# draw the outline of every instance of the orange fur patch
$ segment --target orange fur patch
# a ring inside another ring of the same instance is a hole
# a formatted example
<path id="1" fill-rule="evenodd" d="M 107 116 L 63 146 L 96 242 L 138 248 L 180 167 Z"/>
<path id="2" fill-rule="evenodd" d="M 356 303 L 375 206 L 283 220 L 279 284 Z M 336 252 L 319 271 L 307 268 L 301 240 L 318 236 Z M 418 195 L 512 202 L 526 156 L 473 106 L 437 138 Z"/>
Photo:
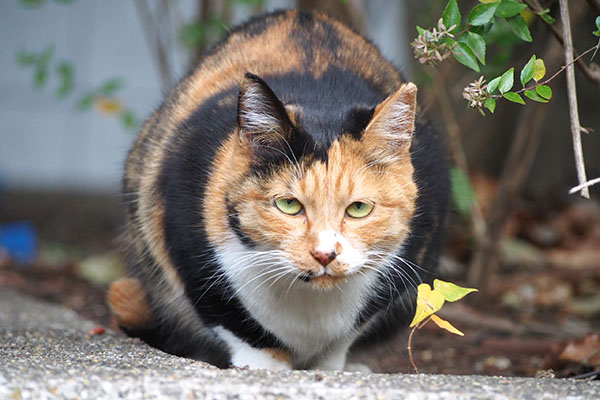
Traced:
<path id="1" fill-rule="evenodd" d="M 285 363 L 291 366 L 291 356 L 289 352 L 289 351 L 283 349 L 277 348 L 264 348 L 260 350 L 262 350 L 274 359 L 281 362 Z"/>
<path id="2" fill-rule="evenodd" d="M 132 278 L 122 278 L 112 283 L 109 289 L 108 296 L 109 304 L 119 325 L 125 328 L 143 328 L 152 316 L 152 314 L 145 290 L 138 279 Z"/>

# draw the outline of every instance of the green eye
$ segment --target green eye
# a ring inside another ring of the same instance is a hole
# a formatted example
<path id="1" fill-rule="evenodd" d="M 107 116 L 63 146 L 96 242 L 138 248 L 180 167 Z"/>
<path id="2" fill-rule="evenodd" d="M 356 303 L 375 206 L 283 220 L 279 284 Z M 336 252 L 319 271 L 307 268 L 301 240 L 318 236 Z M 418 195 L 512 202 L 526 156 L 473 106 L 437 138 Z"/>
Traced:
<path id="1" fill-rule="evenodd" d="M 289 215 L 297 215 L 303 210 L 303 206 L 297 199 L 293 198 L 276 198 L 275 201 L 275 206 L 282 212 Z"/>
<path id="2" fill-rule="evenodd" d="M 374 207 L 373 205 L 361 202 L 355 202 L 346 208 L 346 214 L 353 218 L 364 218 L 370 214 Z"/>

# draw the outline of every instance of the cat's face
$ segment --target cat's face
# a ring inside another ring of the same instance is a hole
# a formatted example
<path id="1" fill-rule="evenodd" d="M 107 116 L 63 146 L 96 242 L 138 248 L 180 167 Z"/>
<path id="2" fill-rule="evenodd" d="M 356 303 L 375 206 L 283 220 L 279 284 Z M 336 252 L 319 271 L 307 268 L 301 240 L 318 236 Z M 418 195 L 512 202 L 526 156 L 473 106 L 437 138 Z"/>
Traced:
<path id="1" fill-rule="evenodd" d="M 358 273 L 363 268 L 376 268 L 387 254 L 394 252 L 407 236 L 410 220 L 414 212 L 416 187 L 412 177 L 413 168 L 407 159 L 383 167 L 371 161 L 357 140 L 346 137 L 333 143 L 328 152 L 327 162 L 307 162 L 298 164 L 301 174 L 297 173 L 296 166 L 286 165 L 266 179 L 250 178 L 244 184 L 236 207 L 241 228 L 253 243 L 260 247 L 281 250 L 298 270 L 303 280 L 321 287 L 329 287 L 348 275 Z"/>
<path id="2" fill-rule="evenodd" d="M 228 190 L 227 199 L 230 216 L 234 214 L 238 233 L 249 248 L 274 252 L 274 268 L 282 263 L 292 267 L 298 279 L 318 288 L 327 289 L 355 274 L 381 268 L 386 258 L 396 252 L 409 233 L 409 223 L 415 211 L 417 193 L 410 156 L 410 139 L 414 126 L 414 107 L 416 87 L 405 86 L 377 107 L 371 120 L 361 137 L 342 135 L 331 144 L 324 155 L 297 158 L 293 150 L 297 144 L 285 124 L 292 124 L 294 117 L 282 107 L 265 111 L 261 108 L 271 100 L 260 97 L 251 99 L 251 109 L 241 116 L 240 140 L 234 155 L 242 169 L 249 169 L 250 173 L 240 174 L 236 184 Z M 260 163 L 270 157 L 268 170 Z M 256 96 L 258 88 L 253 86 L 251 96 Z M 290 117 L 282 126 L 281 120 Z M 266 170 L 252 173 L 253 169 Z"/>

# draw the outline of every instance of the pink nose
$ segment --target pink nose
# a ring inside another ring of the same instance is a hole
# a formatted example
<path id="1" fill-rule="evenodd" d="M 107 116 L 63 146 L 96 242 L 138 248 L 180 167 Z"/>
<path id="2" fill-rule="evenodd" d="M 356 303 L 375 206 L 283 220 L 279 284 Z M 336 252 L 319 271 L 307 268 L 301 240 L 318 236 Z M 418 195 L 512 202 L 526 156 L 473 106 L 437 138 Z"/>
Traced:
<path id="1" fill-rule="evenodd" d="M 335 259 L 337 255 L 335 251 L 328 253 L 323 252 L 319 251 L 311 251 L 311 255 L 323 266 L 325 267 Z"/>

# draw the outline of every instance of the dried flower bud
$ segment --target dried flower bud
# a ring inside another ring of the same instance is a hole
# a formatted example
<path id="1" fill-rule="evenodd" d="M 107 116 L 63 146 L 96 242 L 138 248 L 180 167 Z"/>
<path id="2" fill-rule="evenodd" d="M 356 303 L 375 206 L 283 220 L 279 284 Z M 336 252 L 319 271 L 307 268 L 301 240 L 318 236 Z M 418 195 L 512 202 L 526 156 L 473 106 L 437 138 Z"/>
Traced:
<path id="1" fill-rule="evenodd" d="M 469 84 L 463 91 L 463 98 L 469 102 L 469 107 L 482 109 L 485 101 L 492 96 L 486 91 L 487 85 L 482 75 L 479 79 Z"/>
<path id="2" fill-rule="evenodd" d="M 441 62 L 450 56 L 453 46 L 443 41 L 446 38 L 451 38 L 454 36 L 449 32 L 457 26 L 455 25 L 448 27 L 445 26 L 442 19 L 439 19 L 437 27 L 435 27 L 431 30 L 425 30 L 419 34 L 417 38 L 411 42 L 415 56 L 421 64 L 435 65 Z"/>

